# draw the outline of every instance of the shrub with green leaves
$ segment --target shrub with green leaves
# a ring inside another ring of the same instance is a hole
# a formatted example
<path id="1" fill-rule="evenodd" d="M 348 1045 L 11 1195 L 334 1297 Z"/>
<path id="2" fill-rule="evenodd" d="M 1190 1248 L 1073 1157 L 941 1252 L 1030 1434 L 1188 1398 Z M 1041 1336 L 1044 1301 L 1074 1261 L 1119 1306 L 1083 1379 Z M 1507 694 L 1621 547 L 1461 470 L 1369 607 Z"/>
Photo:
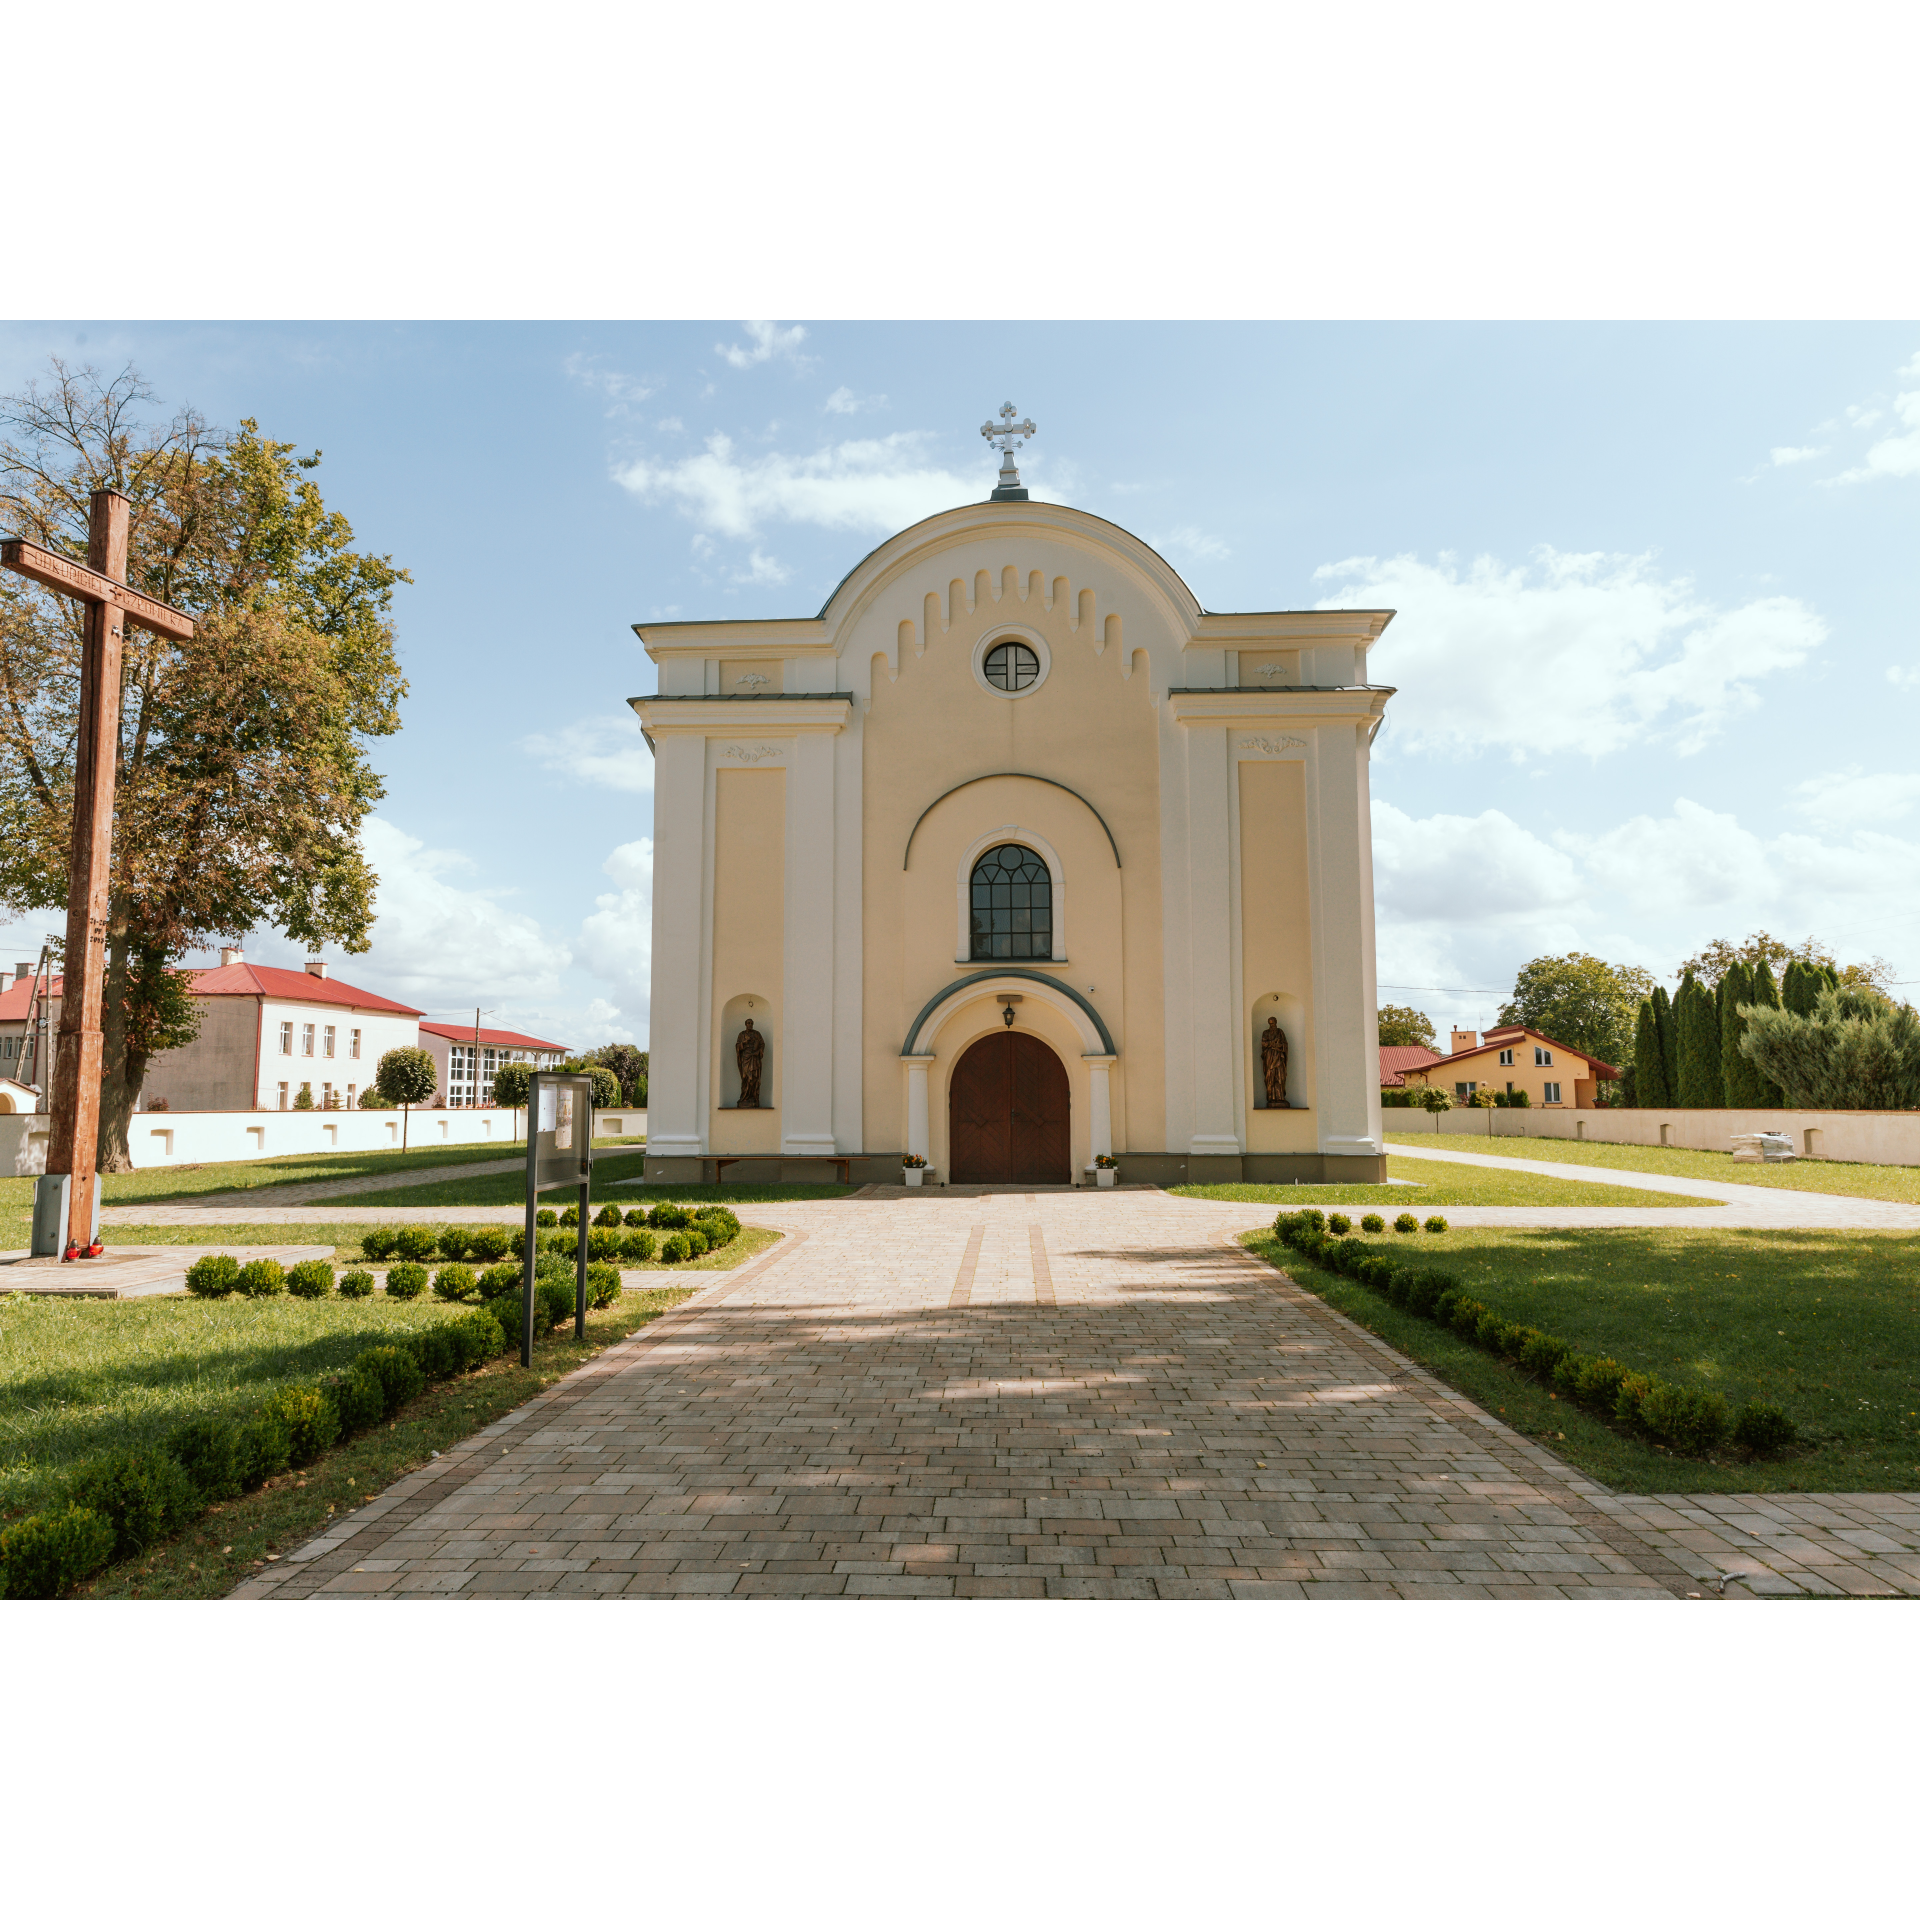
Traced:
<path id="1" fill-rule="evenodd" d="M 439 1269 L 432 1281 L 433 1292 L 441 1299 L 455 1303 L 463 1302 L 473 1296 L 479 1286 L 479 1276 L 470 1268 L 461 1264 L 449 1264 Z"/>
<path id="2" fill-rule="evenodd" d="M 374 1276 L 369 1270 L 362 1268 L 352 1268 L 341 1274 L 338 1283 L 338 1291 L 341 1296 L 349 1298 L 369 1298 L 374 1290 Z"/>
<path id="3" fill-rule="evenodd" d="M 565 1255 L 554 1252 L 544 1252 L 537 1257 L 534 1266 L 534 1277 L 536 1284 L 545 1279 L 563 1280 L 571 1284 L 576 1272 L 576 1260 L 570 1248 Z"/>
<path id="4" fill-rule="evenodd" d="M 1448 1224 L 1445 1218 L 1441 1216 L 1436 1215 L 1427 1217 L 1424 1223 L 1424 1229 L 1429 1233 L 1436 1234 L 1445 1233 L 1448 1229 Z"/>
<path id="5" fill-rule="evenodd" d="M 390 1299 L 412 1299 L 425 1291 L 429 1283 L 428 1271 L 424 1266 L 403 1261 L 390 1267 L 387 1274 L 386 1291 Z"/>
<path id="6" fill-rule="evenodd" d="M 622 1212 L 617 1205 L 610 1203 L 601 1207 L 593 1217 L 593 1225 L 600 1228 L 619 1228 L 624 1224 Z"/>
<path id="7" fill-rule="evenodd" d="M 290 1464 L 303 1467 L 336 1442 L 340 1435 L 340 1418 L 334 1400 L 320 1388 L 289 1384 L 268 1399 L 261 1411 L 280 1422 L 288 1434 Z"/>
<path id="8" fill-rule="evenodd" d="M 203 1496 L 174 1455 L 157 1448 L 108 1452 L 83 1462 L 69 1476 L 68 1489 L 71 1505 L 90 1510 L 111 1525 L 114 1557 L 140 1552 L 166 1537 L 203 1509 Z"/>
<path id="9" fill-rule="evenodd" d="M 660 1243 L 659 1256 L 663 1263 L 673 1264 L 683 1262 L 691 1257 L 691 1248 L 688 1235 L 683 1231 L 673 1231 L 666 1234 Z"/>
<path id="10" fill-rule="evenodd" d="M 451 1330 L 460 1343 L 463 1364 L 466 1369 L 476 1368 L 501 1353 L 505 1344 L 504 1328 L 498 1318 L 490 1312 L 481 1311 L 468 1314 L 451 1323 Z"/>
<path id="11" fill-rule="evenodd" d="M 269 1414 L 262 1413 L 240 1426 L 236 1435 L 236 1453 L 242 1489 L 249 1492 L 287 1470 L 291 1462 L 291 1440 L 284 1425 Z"/>
<path id="12" fill-rule="evenodd" d="M 1393 1222 L 1394 1232 L 1405 1234 L 1417 1232 L 1420 1223 L 1417 1216 L 1409 1212 L 1401 1212 Z"/>
<path id="13" fill-rule="evenodd" d="M 550 1207 L 536 1209 L 535 1220 L 537 1228 L 550 1228 L 556 1225 L 558 1217 L 555 1210 Z"/>
<path id="14" fill-rule="evenodd" d="M 64 1511 L 35 1514 L 0 1532 L 0 1595 L 14 1599 L 50 1599 L 59 1597 L 103 1567 L 115 1552 L 114 1526 L 104 1517 L 82 1507 L 69 1505 Z"/>
<path id="15" fill-rule="evenodd" d="M 489 1301 L 518 1290 L 522 1284 L 522 1269 L 518 1264 L 503 1262 L 481 1270 L 475 1277 L 477 1295 L 483 1301 Z"/>
<path id="16" fill-rule="evenodd" d="M 219 1298 L 236 1291 L 239 1285 L 240 1269 L 238 1262 L 229 1255 L 205 1255 L 192 1264 L 185 1277 L 185 1284 L 189 1293 L 205 1298 Z"/>
<path id="17" fill-rule="evenodd" d="M 495 1320 L 501 1331 L 503 1348 L 518 1349 L 521 1345 L 524 1315 L 525 1293 L 517 1288 L 513 1291 L 493 1296 L 485 1301 L 481 1310 Z"/>
<path id="18" fill-rule="evenodd" d="M 1551 1379 L 1559 1365 L 1571 1352 L 1570 1342 L 1535 1329 L 1521 1345 L 1515 1357 L 1524 1370 L 1546 1379 Z"/>
<path id="19" fill-rule="evenodd" d="M 1759 1455 L 1774 1454 L 1793 1444 L 1799 1438 L 1796 1425 L 1783 1409 L 1771 1403 L 1750 1401 L 1741 1408 L 1733 1427 L 1732 1436 L 1735 1443 Z"/>
<path id="20" fill-rule="evenodd" d="M 1646 1396 L 1652 1391 L 1655 1382 L 1648 1374 L 1632 1370 L 1623 1369 L 1615 1396 L 1613 1416 L 1620 1424 L 1634 1431 L 1643 1431 L 1642 1410 Z"/>
<path id="21" fill-rule="evenodd" d="M 458 1321 L 447 1321 L 421 1330 L 412 1341 L 412 1353 L 428 1381 L 449 1379 L 464 1369 L 466 1348 L 456 1332 Z"/>
<path id="22" fill-rule="evenodd" d="M 253 1297 L 265 1297 L 283 1292 L 286 1284 L 286 1270 L 276 1259 L 262 1258 L 247 1263 L 240 1267 L 236 1290 L 243 1295 Z"/>
<path id="23" fill-rule="evenodd" d="M 1383 1217 L 1376 1213 L 1369 1213 L 1362 1216 L 1360 1223 L 1362 1231 L 1371 1234 L 1378 1234 L 1385 1231 L 1386 1223 Z"/>
<path id="24" fill-rule="evenodd" d="M 587 1269 L 588 1303 L 590 1310 L 599 1310 L 613 1303 L 619 1296 L 621 1288 L 620 1269 L 611 1263 L 594 1263 Z"/>
<path id="25" fill-rule="evenodd" d="M 1679 1453 L 1704 1454 L 1725 1439 L 1733 1424 L 1732 1411 L 1723 1396 L 1714 1392 L 1656 1381 L 1639 1402 L 1639 1420 L 1648 1432 Z"/>
<path id="26" fill-rule="evenodd" d="M 334 1269 L 330 1261 L 317 1259 L 298 1263 L 288 1271 L 286 1279 L 287 1292 L 296 1297 L 306 1299 L 326 1297 L 334 1291 Z"/>
<path id="27" fill-rule="evenodd" d="M 567 1205 L 559 1214 L 559 1224 L 564 1227 L 577 1227 L 580 1219 L 579 1205 L 576 1203 Z"/>
<path id="28" fill-rule="evenodd" d="M 549 1333 L 564 1320 L 573 1319 L 576 1309 L 577 1281 L 570 1277 L 567 1281 L 548 1279 L 538 1281 L 535 1290 L 535 1323 L 537 1332 Z"/>
<path id="29" fill-rule="evenodd" d="M 239 1429 L 230 1421 L 206 1416 L 181 1424 L 166 1435 L 164 1444 L 194 1482 L 202 1497 L 209 1503 L 235 1497 L 242 1489 Z"/>
<path id="30" fill-rule="evenodd" d="M 433 1258 L 439 1246 L 440 1232 L 436 1227 L 421 1224 L 407 1224 L 397 1230 L 393 1250 L 405 1261 L 415 1263 L 424 1262 Z"/>
<path id="31" fill-rule="evenodd" d="M 543 1236 L 541 1244 L 545 1251 L 565 1260 L 570 1266 L 577 1260 L 578 1246 L 577 1228 L 562 1230 Z"/>
<path id="32" fill-rule="evenodd" d="M 371 1373 L 351 1369 L 322 1381 L 322 1387 L 334 1404 L 342 1437 L 363 1431 L 377 1423 L 385 1413 L 384 1393 L 379 1379 Z"/>
<path id="33" fill-rule="evenodd" d="M 662 1202 L 654 1205 L 648 1215 L 648 1224 L 656 1228 L 673 1229 L 684 1227 L 690 1220 L 690 1213 L 685 1207 L 671 1202 Z"/>
<path id="34" fill-rule="evenodd" d="M 647 1224 L 649 1215 L 646 1206 L 638 1206 L 627 1210 L 624 1215 L 623 1224 L 629 1228 L 643 1227 Z"/>
<path id="35" fill-rule="evenodd" d="M 467 1257 L 473 1238 L 471 1231 L 464 1225 L 455 1223 L 440 1227 L 438 1234 L 438 1251 L 447 1261 L 462 1261 Z"/>
<path id="36" fill-rule="evenodd" d="M 711 1243 L 701 1224 L 693 1223 L 683 1230 L 689 1246 L 689 1257 L 695 1259 L 703 1257 L 711 1248 Z"/>
<path id="37" fill-rule="evenodd" d="M 1344 1236 L 1352 1231 L 1352 1223 L 1350 1217 L 1340 1213 L 1333 1213 L 1328 1216 L 1326 1224 L 1327 1231 L 1333 1235 Z"/>
<path id="38" fill-rule="evenodd" d="M 418 1362 L 403 1346 L 386 1344 L 368 1349 L 354 1359 L 353 1368 L 374 1380 L 380 1386 L 384 1413 L 390 1414 L 425 1390 L 426 1378 Z"/>
<path id="39" fill-rule="evenodd" d="M 635 1264 L 650 1263 L 655 1258 L 656 1240 L 654 1233 L 644 1229 L 633 1229 L 622 1233 L 620 1244 L 620 1257 Z"/>
<path id="40" fill-rule="evenodd" d="M 471 1235 L 467 1257 L 476 1262 L 486 1263 L 497 1262 L 505 1258 L 511 1250 L 511 1236 L 507 1228 L 488 1226 L 475 1230 Z"/>
<path id="41" fill-rule="evenodd" d="M 731 1209 L 717 1204 L 707 1204 L 695 1210 L 693 1221 L 706 1235 L 711 1246 L 726 1245 L 741 1232 L 741 1223 Z"/>
<path id="42" fill-rule="evenodd" d="M 1407 1290 L 1407 1305 L 1411 1311 L 1429 1317 L 1438 1318 L 1438 1304 L 1448 1295 L 1453 1283 L 1448 1275 L 1429 1270 L 1418 1273 Z"/>
<path id="43" fill-rule="evenodd" d="M 367 1259 L 380 1262 L 388 1260 L 396 1250 L 398 1231 L 395 1227 L 382 1225 L 365 1229 L 361 1237 L 362 1252 Z"/>

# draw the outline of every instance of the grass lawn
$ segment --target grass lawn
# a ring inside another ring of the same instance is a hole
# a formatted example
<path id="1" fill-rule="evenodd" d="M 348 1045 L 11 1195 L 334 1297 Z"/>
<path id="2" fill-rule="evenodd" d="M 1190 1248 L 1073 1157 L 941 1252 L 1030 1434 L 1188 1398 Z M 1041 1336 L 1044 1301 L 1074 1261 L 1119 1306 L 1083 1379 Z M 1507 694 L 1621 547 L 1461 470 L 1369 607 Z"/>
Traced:
<path id="1" fill-rule="evenodd" d="M 211 1414 L 243 1418 L 277 1389 L 348 1365 L 356 1353 L 401 1329 L 413 1330 L 447 1314 L 474 1310 L 444 1304 L 430 1294 L 402 1303 L 377 1292 L 366 1300 L 227 1297 L 216 1301 L 178 1295 L 119 1301 L 18 1295 L 0 1296 L 0 1522 L 45 1505 L 66 1469 L 89 1455 L 114 1447 L 157 1445 L 168 1430 L 189 1419 Z M 771 1230 L 745 1229 L 733 1242 L 695 1261 L 660 1269 L 664 1280 L 738 1265 L 778 1240 Z M 608 1316 L 590 1315 L 590 1328 Z"/>
<path id="2" fill-rule="evenodd" d="M 537 1344 L 531 1371 L 505 1356 L 474 1373 L 436 1384 L 387 1422 L 252 1494 L 210 1509 L 182 1533 L 140 1558 L 113 1565 L 79 1593 L 84 1597 L 218 1598 L 279 1553 L 321 1530 L 332 1520 L 555 1383 L 592 1355 L 623 1339 L 689 1296 L 690 1288 L 628 1292 L 610 1308 L 589 1316 L 584 1343 L 573 1340 L 570 1323 Z"/>
<path id="3" fill-rule="evenodd" d="M 1611 1229 L 1483 1229 L 1458 1231 L 1440 1242 L 1394 1236 L 1386 1250 L 1395 1260 L 1443 1269 L 1501 1314 L 1672 1381 L 1721 1391 L 1735 1407 L 1755 1397 L 1783 1405 L 1802 1430 L 1804 1446 L 1776 1460 L 1686 1459 L 1627 1438 L 1430 1320 L 1402 1311 L 1371 1289 L 1313 1266 L 1263 1232 L 1244 1236 L 1244 1244 L 1479 1403 L 1597 1480 L 1625 1492 L 1920 1491 L 1920 1234 Z"/>
<path id="4" fill-rule="evenodd" d="M 1423 1213 L 1450 1206 L 1609 1207 L 1717 1206 L 1722 1203 L 1629 1188 L 1558 1179 L 1526 1172 L 1486 1169 L 1404 1159 L 1389 1163 L 1395 1180 L 1411 1178 L 1418 1184 L 1313 1186 L 1238 1184 L 1170 1187 L 1169 1192 L 1185 1197 L 1267 1204 L 1277 1207 L 1331 1207 L 1362 1212 L 1377 1211 L 1390 1218 L 1402 1210 Z"/>
<path id="5" fill-rule="evenodd" d="M 1442 1134 L 1416 1131 L 1388 1133 L 1388 1146 L 1431 1147 L 1515 1158 L 1560 1161 L 1583 1166 L 1920 1204 L 1920 1167 L 1805 1160 L 1772 1164 L 1732 1161 L 1730 1154 L 1687 1149 L 1550 1139 Z"/>
<path id="6" fill-rule="evenodd" d="M 729 1182 L 717 1185 L 641 1184 L 642 1156 L 601 1158 L 597 1150 L 590 1198 L 595 1207 L 609 1200 L 626 1209 L 668 1200 L 696 1205 L 839 1198 L 856 1191 L 854 1187 L 830 1183 L 761 1185 Z M 521 1172 L 463 1177 L 367 1198 L 366 1203 L 413 1207 L 507 1205 L 525 1205 L 525 1175 Z M 559 1210 L 572 1202 L 574 1189 L 542 1196 L 541 1204 Z M 320 1206 L 355 1204 L 350 1198 L 294 1203 Z"/>

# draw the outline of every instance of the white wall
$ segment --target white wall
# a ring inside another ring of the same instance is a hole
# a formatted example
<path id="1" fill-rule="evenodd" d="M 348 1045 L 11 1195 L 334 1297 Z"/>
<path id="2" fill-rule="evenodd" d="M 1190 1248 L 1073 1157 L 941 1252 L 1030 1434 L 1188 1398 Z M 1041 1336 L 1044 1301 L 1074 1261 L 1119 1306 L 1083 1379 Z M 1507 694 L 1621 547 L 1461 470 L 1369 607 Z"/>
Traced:
<path id="1" fill-rule="evenodd" d="M 128 1141 L 136 1169 L 338 1151 L 360 1151 L 400 1145 L 403 1113 L 398 1110 L 315 1112 L 246 1111 L 141 1113 L 132 1117 Z M 525 1113 L 508 1110 L 441 1110 L 415 1108 L 406 1133 L 411 1146 L 500 1142 L 504 1158 L 525 1143 Z M 49 1118 L 43 1115 L 0 1116 L 0 1173 L 26 1175 L 44 1172 Z"/>
<path id="2" fill-rule="evenodd" d="M 349 1083 L 363 1092 L 372 1086 L 381 1055 L 394 1048 L 420 1045 L 418 1022 L 414 1017 L 382 1014 L 339 1005 L 268 999 L 262 1007 L 257 1101 L 262 1107 L 279 1108 L 279 1082 L 287 1081 L 289 1103 L 296 1097 L 302 1081 L 310 1083 L 316 1103 L 321 1098 L 323 1085 L 329 1081 L 343 1101 Z M 293 1024 L 293 1054 L 279 1053 L 279 1028 L 284 1021 Z M 311 1056 L 300 1053 L 304 1026 L 315 1027 L 315 1051 Z M 336 1052 L 328 1059 L 322 1051 L 327 1026 L 336 1030 Z M 362 1032 L 360 1057 L 350 1056 L 350 1036 L 356 1027 Z"/>
<path id="3" fill-rule="evenodd" d="M 1826 1112 L 1811 1110 L 1617 1109 L 1570 1110 L 1491 1109 L 1492 1135 L 1497 1138 L 1582 1139 L 1592 1142 L 1661 1145 L 1730 1153 L 1734 1135 L 1767 1132 L 1786 1133 L 1798 1154 L 1874 1164 L 1920 1165 L 1920 1112 Z M 1488 1137 L 1488 1110 L 1455 1109 L 1440 1115 L 1440 1141 L 1468 1151 L 1473 1136 Z M 1418 1109 L 1387 1108 L 1383 1116 L 1386 1127 L 1394 1133 L 1433 1135 L 1434 1117 Z"/>
<path id="4" fill-rule="evenodd" d="M 618 1136 L 644 1142 L 648 1130 L 646 1109 L 609 1109 L 596 1110 L 594 1118 L 595 1138 L 603 1140 Z"/>

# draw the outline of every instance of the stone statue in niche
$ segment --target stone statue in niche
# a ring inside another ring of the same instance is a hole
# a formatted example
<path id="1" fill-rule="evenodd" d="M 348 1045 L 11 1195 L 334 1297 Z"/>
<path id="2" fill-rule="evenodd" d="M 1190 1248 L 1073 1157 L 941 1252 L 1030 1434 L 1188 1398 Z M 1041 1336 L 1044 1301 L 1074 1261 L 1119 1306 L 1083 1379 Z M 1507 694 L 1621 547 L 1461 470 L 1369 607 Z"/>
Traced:
<path id="1" fill-rule="evenodd" d="M 765 1038 L 755 1030 L 752 1019 L 748 1018 L 735 1044 L 736 1062 L 740 1084 L 739 1108 L 756 1110 L 761 1104 L 760 1098 L 765 1050 Z"/>
<path id="2" fill-rule="evenodd" d="M 1276 1017 L 1269 1016 L 1264 1031 L 1259 1038 L 1267 1108 L 1287 1108 L 1286 1085 L 1289 1053 L 1287 1035 L 1279 1028 Z"/>

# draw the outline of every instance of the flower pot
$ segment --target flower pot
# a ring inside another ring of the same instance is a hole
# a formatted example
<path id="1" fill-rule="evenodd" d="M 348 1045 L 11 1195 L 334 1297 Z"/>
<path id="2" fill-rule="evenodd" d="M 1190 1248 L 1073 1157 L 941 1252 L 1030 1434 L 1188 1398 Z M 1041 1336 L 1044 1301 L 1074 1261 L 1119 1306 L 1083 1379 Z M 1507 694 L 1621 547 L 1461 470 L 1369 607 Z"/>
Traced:
<path id="1" fill-rule="evenodd" d="M 1117 1174 L 1117 1169 L 1111 1168 L 1096 1168 L 1095 1173 L 1097 1185 L 1102 1188 L 1111 1188 L 1115 1185 Z"/>
<path id="2" fill-rule="evenodd" d="M 904 1170 L 906 1184 L 910 1187 L 917 1188 L 922 1186 L 927 1168 L 906 1168 Z"/>

